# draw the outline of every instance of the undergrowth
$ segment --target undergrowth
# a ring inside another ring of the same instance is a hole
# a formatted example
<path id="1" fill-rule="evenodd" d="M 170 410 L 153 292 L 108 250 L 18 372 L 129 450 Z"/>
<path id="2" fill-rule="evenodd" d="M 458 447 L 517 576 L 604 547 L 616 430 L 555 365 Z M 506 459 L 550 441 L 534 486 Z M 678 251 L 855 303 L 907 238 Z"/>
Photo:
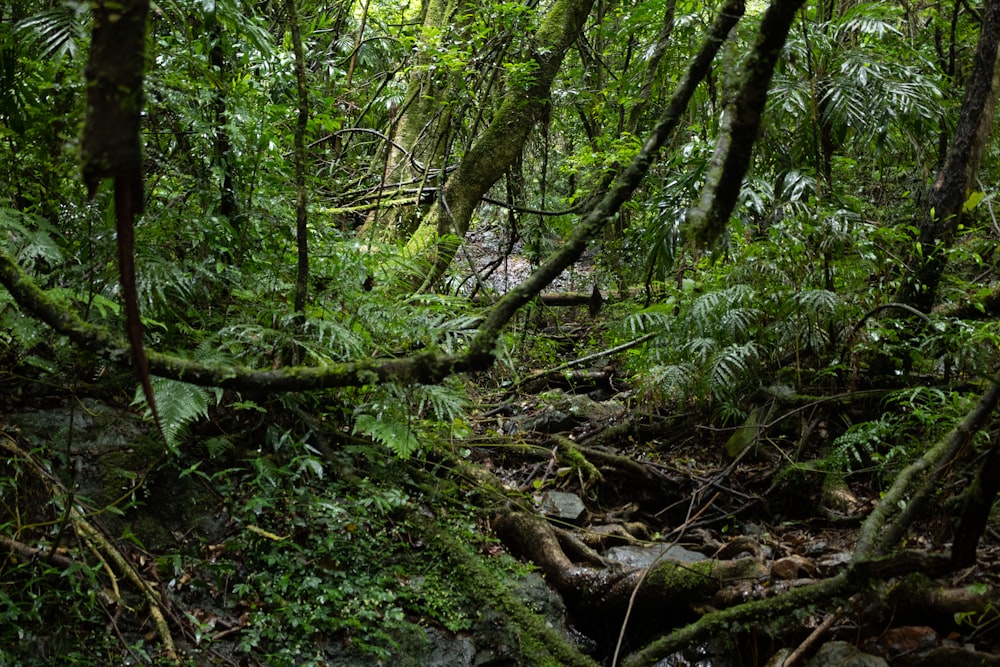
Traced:
<path id="1" fill-rule="evenodd" d="M 352 655 L 362 664 L 418 653 L 426 645 L 425 629 L 432 626 L 451 633 L 472 630 L 484 612 L 478 589 L 486 583 L 503 589 L 527 571 L 507 556 L 491 555 L 492 543 L 479 532 L 483 509 L 463 502 L 445 468 L 429 475 L 420 460 L 403 461 L 374 444 L 351 444 L 332 458 L 320 456 L 316 450 L 291 432 L 270 429 L 262 446 L 241 463 L 230 460 L 235 450 L 214 440 L 207 453 L 195 446 L 190 454 L 175 451 L 153 476 L 193 481 L 195 504 L 215 498 L 215 516 L 226 523 L 221 535 L 204 534 L 193 526 L 177 548 L 155 554 L 154 568 L 139 536 L 126 526 L 121 543 L 130 554 L 136 546 L 146 573 L 153 571 L 187 624 L 190 660 L 226 654 L 275 667 L 321 665 Z M 68 539 L 65 553 L 75 559 L 69 568 L 37 562 L 4 561 L 1 595 L 0 665 L 44 665 L 55 654 L 62 664 L 155 664 L 159 657 L 158 639 L 144 635 L 135 613 L 141 605 L 120 581 L 127 605 L 118 608 L 104 564 Z M 47 545 L 57 532 L 61 498 L 47 501 L 49 520 L 40 518 L 30 523 L 15 503 L 6 505 L 4 532 L 32 544 Z M 428 531 L 441 531 L 472 550 L 479 562 L 475 583 L 456 576 L 456 557 L 465 563 L 470 555 L 452 553 Z M 0 477 L 5 485 L 17 484 L 21 471 Z M 120 639 L 109 633 L 101 619 L 109 617 Z M 24 498 L 14 493 L 4 493 L 12 502 Z"/>

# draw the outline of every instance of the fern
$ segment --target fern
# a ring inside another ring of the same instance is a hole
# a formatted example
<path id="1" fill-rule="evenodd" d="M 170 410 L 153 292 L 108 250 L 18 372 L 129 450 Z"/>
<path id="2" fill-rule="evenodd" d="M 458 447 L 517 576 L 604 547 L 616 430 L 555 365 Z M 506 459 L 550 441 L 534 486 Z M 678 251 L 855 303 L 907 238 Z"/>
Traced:
<path id="1" fill-rule="evenodd" d="M 848 472 L 856 470 L 870 464 L 874 459 L 878 458 L 878 453 L 886 444 L 885 437 L 895 428 L 895 424 L 883 419 L 853 425 L 833 442 L 831 452 L 826 458 L 824 467 L 836 472 Z"/>
<path id="2" fill-rule="evenodd" d="M 712 356 L 719 347 L 718 341 L 713 338 L 701 336 L 692 338 L 685 343 L 681 348 L 683 353 L 689 358 L 694 360 L 699 364 L 705 364 Z"/>
<path id="3" fill-rule="evenodd" d="M 380 419 L 368 414 L 356 415 L 353 430 L 354 434 L 362 433 L 387 447 L 401 459 L 406 459 L 419 449 L 421 443 L 419 438 L 404 422 L 390 419 Z"/>
<path id="4" fill-rule="evenodd" d="M 744 387 L 753 376 L 753 372 L 756 366 L 759 352 L 755 343 L 748 342 L 741 344 L 732 344 L 720 350 L 713 358 L 708 371 L 709 383 L 709 388 L 714 397 L 731 397 Z"/>
<path id="5" fill-rule="evenodd" d="M 411 403 L 417 403 L 416 413 L 422 416 L 428 413 L 430 417 L 438 421 L 451 422 L 465 415 L 468 403 L 465 394 L 445 384 L 439 385 L 420 385 L 409 386 L 408 391 Z"/>
<path id="6" fill-rule="evenodd" d="M 649 332 L 656 331 L 665 333 L 669 331 L 671 323 L 676 319 L 673 313 L 673 304 L 666 303 L 654 305 L 627 316 L 622 324 L 630 337 L 638 337 Z"/>
<path id="7" fill-rule="evenodd" d="M 32 217 L 11 209 L 0 208 L 0 242 L 27 271 L 42 263 L 53 265 L 62 263 L 62 254 L 54 237 L 56 230 L 44 219 Z"/>
<path id="8" fill-rule="evenodd" d="M 686 397 L 692 394 L 698 379 L 698 367 L 693 364 L 686 364 L 682 363 L 662 366 L 654 366 L 641 376 L 640 380 L 639 393 L 640 400 L 648 404 L 657 405 L 672 405 Z"/>
<path id="9" fill-rule="evenodd" d="M 208 417 L 208 407 L 211 396 L 209 391 L 205 388 L 178 381 L 158 377 L 152 379 L 154 394 L 166 444 L 172 452 L 177 453 L 187 426 L 197 420 Z M 142 387 L 137 387 L 133 405 L 144 406 L 147 418 L 152 418 Z M 217 391 L 216 398 L 220 395 Z"/>

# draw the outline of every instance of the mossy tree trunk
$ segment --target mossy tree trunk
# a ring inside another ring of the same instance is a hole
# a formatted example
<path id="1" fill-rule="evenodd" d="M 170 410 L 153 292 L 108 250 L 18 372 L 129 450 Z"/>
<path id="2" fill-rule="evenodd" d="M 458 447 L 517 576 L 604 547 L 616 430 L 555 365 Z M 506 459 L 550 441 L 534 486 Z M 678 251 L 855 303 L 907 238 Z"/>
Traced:
<path id="1" fill-rule="evenodd" d="M 455 239 L 463 237 L 469 229 L 471 218 L 481 199 L 515 162 L 519 157 L 535 123 L 543 117 L 547 109 L 552 84 L 562 64 L 566 52 L 580 33 L 593 5 L 593 0 L 554 0 L 534 34 L 529 59 L 535 66 L 534 76 L 528 85 L 508 87 L 492 120 L 484 132 L 470 147 L 438 192 L 436 200 L 408 242 L 407 249 L 413 254 L 423 254 L 428 260 L 428 275 L 412 277 L 418 281 L 433 282 L 442 275 L 450 263 L 457 248 Z"/>
<path id="2" fill-rule="evenodd" d="M 435 63 L 436 49 L 421 49 L 411 67 L 406 96 L 400 109 L 383 174 L 383 187 L 391 192 L 396 188 L 418 191 L 415 205 L 390 208 L 386 219 L 379 221 L 370 220 L 368 224 L 375 224 L 377 236 L 386 241 L 405 240 L 415 231 L 427 206 L 422 192 L 433 192 L 445 174 L 455 132 L 453 127 L 458 95 L 465 72 Z M 454 35 L 453 39 L 460 39 L 467 19 L 478 8 L 475 0 L 430 0 L 424 6 L 422 28 L 425 40 L 438 40 L 443 35 Z"/>
<path id="3" fill-rule="evenodd" d="M 803 0 L 775 0 L 765 12 L 753 49 L 744 62 L 736 96 L 726 108 L 718 141 L 707 174 L 699 205 L 689 212 L 687 222 L 688 236 L 701 246 L 713 246 L 722 236 L 736 203 L 743 180 L 749 168 L 754 144 L 757 138 L 770 85 L 778 59 L 785 44 L 791 24 L 800 7 L 804 4 Z"/>

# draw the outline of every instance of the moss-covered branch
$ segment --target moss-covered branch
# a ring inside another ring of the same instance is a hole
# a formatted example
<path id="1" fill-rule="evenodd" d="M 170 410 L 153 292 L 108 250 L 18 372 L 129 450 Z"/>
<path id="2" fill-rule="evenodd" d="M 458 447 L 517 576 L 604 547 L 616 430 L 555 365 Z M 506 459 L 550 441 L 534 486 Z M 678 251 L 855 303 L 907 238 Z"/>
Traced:
<path id="1" fill-rule="evenodd" d="M 149 369 L 152 374 L 197 385 L 244 390 L 258 390 L 271 392 L 304 391 L 327 388 L 376 384 L 392 381 L 407 383 L 435 383 L 454 373 L 487 369 L 493 362 L 492 356 L 473 359 L 468 356 L 441 355 L 426 353 L 398 359 L 367 359 L 318 367 L 289 367 L 273 370 L 256 370 L 243 367 L 204 363 L 162 353 L 148 352 Z M 24 312 L 40 320 L 81 348 L 88 350 L 116 364 L 125 366 L 131 363 L 129 348 L 125 340 L 102 327 L 86 322 L 72 310 L 59 304 L 40 289 L 10 256 L 0 250 L 0 280 Z"/>
<path id="2" fill-rule="evenodd" d="M 734 207 L 751 159 L 752 149 L 757 137 L 774 69 L 795 15 L 804 0 L 775 0 L 765 12 L 753 50 L 745 60 L 739 92 L 725 113 L 717 146 L 708 171 L 700 205 L 689 213 L 690 236 L 702 246 L 712 245 L 721 237 Z"/>
<path id="3" fill-rule="evenodd" d="M 705 615 L 697 621 L 656 640 L 623 661 L 623 667 L 637 667 L 656 664 L 671 653 L 689 646 L 706 637 L 730 635 L 734 627 L 760 623 L 790 615 L 805 608 L 862 590 L 872 581 L 918 572 L 933 574 L 945 571 L 948 567 L 948 558 L 913 552 L 905 552 L 894 557 L 858 562 L 840 574 L 812 585 L 791 590 L 776 597 L 752 601 Z"/>

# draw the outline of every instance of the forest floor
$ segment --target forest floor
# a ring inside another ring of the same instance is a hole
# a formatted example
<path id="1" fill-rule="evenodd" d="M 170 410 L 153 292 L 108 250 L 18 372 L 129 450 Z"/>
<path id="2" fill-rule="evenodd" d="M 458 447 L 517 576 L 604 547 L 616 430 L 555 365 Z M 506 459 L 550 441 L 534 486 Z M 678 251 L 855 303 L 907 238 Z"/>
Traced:
<path id="1" fill-rule="evenodd" d="M 976 565 L 927 578 L 909 571 L 874 578 L 861 587 L 751 621 L 744 619 L 697 634 L 681 648 L 667 648 L 647 660 L 654 639 L 754 601 L 777 600 L 832 580 L 849 567 L 862 526 L 905 462 L 887 463 L 862 453 L 835 471 L 827 465 L 835 438 L 848 422 L 864 422 L 887 409 L 877 392 L 817 396 L 805 403 L 779 392 L 761 393 L 745 421 L 718 425 L 703 409 L 662 409 L 645 401 L 617 353 L 583 354 L 580 364 L 565 364 L 604 336 L 583 307 L 549 309 L 522 339 L 523 366 L 473 377 L 467 426 L 419 455 L 402 460 L 348 431 L 340 413 L 302 399 L 224 397 L 190 430 L 178 451 L 167 452 L 127 401 L 131 383 L 79 385 L 74 393 L 15 377 L 0 384 L 5 560 L 0 570 L 7 631 L 0 646 L 0 664 L 166 664 L 168 638 L 186 665 L 405 666 L 640 664 L 746 667 L 799 651 L 790 665 L 843 642 L 895 665 L 1000 665 L 1000 521 L 994 516 L 980 541 Z M 943 485 L 901 544 L 910 553 L 935 554 L 948 550 L 963 484 Z M 951 465 L 969 465 L 982 455 L 972 453 Z"/>

